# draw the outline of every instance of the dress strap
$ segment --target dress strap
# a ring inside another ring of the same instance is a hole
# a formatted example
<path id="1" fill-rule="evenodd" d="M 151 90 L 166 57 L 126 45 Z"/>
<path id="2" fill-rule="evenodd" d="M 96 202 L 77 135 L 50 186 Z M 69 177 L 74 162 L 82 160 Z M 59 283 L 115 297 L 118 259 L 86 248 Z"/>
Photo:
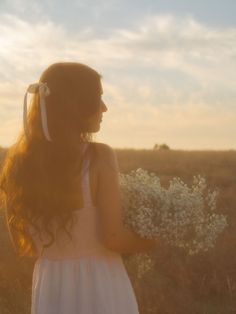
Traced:
<path id="1" fill-rule="evenodd" d="M 89 172 L 90 160 L 90 156 L 88 155 L 84 158 L 82 166 L 82 187 L 83 195 L 84 207 L 90 206 L 89 207 L 93 206 L 93 205 L 90 188 L 90 181 Z M 87 144 L 86 149 L 89 145 L 89 142 L 88 145 Z"/>

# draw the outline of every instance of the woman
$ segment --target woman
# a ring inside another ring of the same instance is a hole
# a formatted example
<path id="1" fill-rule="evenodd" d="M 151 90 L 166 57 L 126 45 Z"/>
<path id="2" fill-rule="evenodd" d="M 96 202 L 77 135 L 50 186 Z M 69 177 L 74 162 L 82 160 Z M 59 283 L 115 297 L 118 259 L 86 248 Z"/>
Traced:
<path id="1" fill-rule="evenodd" d="M 9 149 L 2 170 L 0 183 L 5 197 L 7 226 L 16 252 L 20 256 L 37 257 L 33 274 L 31 314 L 126 314 L 138 314 L 138 307 L 132 286 L 122 260 L 121 254 L 153 250 L 157 242 L 140 238 L 136 233 L 125 228 L 122 223 L 122 210 L 118 174 L 119 170 L 115 153 L 110 146 L 92 141 L 92 133 L 99 131 L 103 113 L 108 109 L 102 99 L 101 75 L 91 68 L 79 63 L 64 62 L 52 64 L 44 71 L 38 83 L 29 86 L 25 95 L 24 108 L 24 128 L 15 144 Z M 27 116 L 27 94 L 32 93 L 31 108 Z"/>

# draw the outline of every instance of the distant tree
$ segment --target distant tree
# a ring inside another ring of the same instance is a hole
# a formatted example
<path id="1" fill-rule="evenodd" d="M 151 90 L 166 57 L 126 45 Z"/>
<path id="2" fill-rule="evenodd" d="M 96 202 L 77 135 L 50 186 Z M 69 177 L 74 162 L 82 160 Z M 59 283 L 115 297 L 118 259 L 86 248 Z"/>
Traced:
<path id="1" fill-rule="evenodd" d="M 161 144 L 159 149 L 168 150 L 170 149 L 168 145 L 166 144 Z"/>
<path id="2" fill-rule="evenodd" d="M 159 148 L 159 144 L 155 144 L 153 148 L 153 150 L 158 150 Z"/>
<path id="3" fill-rule="evenodd" d="M 163 144 L 159 145 L 160 144 L 155 144 L 153 148 L 153 150 L 169 150 L 170 149 L 168 145 L 167 144 Z"/>

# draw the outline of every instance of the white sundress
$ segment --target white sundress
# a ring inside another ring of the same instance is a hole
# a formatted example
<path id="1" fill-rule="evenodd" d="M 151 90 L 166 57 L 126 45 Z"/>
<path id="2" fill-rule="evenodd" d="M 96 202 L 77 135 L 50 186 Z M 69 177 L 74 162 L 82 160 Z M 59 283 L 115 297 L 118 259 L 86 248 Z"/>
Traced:
<path id="1" fill-rule="evenodd" d="M 99 220 L 97 208 L 93 206 L 90 192 L 89 175 L 89 158 L 86 158 L 82 168 L 84 175 L 82 178 L 82 185 L 84 205 L 82 209 L 74 211 L 79 218 L 79 222 L 72 231 L 74 243 L 55 244 L 45 250 L 36 261 L 34 267 L 32 282 L 31 314 L 139 314 L 138 306 L 133 288 L 122 259 L 121 255 L 104 247 L 99 238 Z M 41 244 L 35 240 L 38 247 Z"/>

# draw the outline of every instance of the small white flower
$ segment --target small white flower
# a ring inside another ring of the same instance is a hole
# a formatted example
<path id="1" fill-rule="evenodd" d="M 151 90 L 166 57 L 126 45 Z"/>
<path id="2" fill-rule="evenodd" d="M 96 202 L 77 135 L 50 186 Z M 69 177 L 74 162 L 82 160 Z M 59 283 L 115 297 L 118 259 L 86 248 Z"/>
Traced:
<path id="1" fill-rule="evenodd" d="M 206 179 L 198 175 L 193 177 L 193 185 L 189 187 L 179 177 L 174 177 L 169 183 L 168 190 L 161 186 L 159 177 L 153 173 L 149 173 L 140 167 L 136 170 L 132 170 L 129 175 L 120 173 L 120 182 L 122 194 L 122 203 L 124 210 L 124 223 L 132 228 L 143 237 L 151 239 L 155 238 L 159 239 L 161 238 L 170 244 L 179 247 L 185 248 L 189 254 L 195 254 L 201 251 L 205 251 L 214 246 L 217 236 L 224 230 L 227 225 L 226 217 L 215 213 L 217 197 L 220 190 L 212 191 L 207 191 Z"/>

